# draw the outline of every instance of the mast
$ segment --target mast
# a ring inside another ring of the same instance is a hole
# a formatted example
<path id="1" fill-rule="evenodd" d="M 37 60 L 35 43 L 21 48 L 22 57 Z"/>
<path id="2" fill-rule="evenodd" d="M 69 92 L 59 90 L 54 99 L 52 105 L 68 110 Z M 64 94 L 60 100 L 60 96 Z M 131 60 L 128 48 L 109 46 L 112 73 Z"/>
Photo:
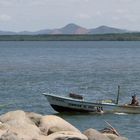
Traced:
<path id="1" fill-rule="evenodd" d="M 120 85 L 118 85 L 118 91 L 116 103 L 117 105 L 119 101 L 120 89 Z"/>

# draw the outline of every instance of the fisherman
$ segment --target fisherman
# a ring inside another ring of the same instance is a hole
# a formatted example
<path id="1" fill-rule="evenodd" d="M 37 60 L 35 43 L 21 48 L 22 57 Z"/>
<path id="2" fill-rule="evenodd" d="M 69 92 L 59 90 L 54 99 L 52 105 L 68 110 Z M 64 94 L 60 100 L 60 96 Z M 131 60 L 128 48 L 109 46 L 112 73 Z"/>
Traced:
<path id="1" fill-rule="evenodd" d="M 97 107 L 97 112 L 102 114 L 103 112 L 104 114 L 103 108 L 104 107 Z"/>
<path id="2" fill-rule="evenodd" d="M 135 93 L 132 97 L 132 100 L 130 105 L 139 106 L 139 102 L 136 96 L 136 95 Z"/>

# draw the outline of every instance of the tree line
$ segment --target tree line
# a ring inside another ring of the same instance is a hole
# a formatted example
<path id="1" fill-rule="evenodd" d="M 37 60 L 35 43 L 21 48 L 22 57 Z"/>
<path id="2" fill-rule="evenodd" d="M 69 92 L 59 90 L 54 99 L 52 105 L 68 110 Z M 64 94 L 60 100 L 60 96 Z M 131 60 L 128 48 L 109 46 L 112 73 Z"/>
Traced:
<path id="1" fill-rule="evenodd" d="M 0 41 L 140 41 L 140 33 L 124 33 L 120 34 L 104 34 L 90 35 L 85 34 L 87 35 L 0 35 Z"/>

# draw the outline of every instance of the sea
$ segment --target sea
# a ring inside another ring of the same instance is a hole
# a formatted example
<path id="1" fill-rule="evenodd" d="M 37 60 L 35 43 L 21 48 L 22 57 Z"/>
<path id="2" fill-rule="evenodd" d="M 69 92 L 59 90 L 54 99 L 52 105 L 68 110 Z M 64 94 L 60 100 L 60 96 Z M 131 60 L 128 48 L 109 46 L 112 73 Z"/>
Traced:
<path id="1" fill-rule="evenodd" d="M 131 102 L 131 97 L 134 93 L 140 98 L 140 42 L 130 41 L 83 41 L 50 41 L 46 42 L 38 41 L 9 41 L 5 42 L 0 42 L 0 114 L 3 114 L 9 111 L 20 110 L 35 112 L 45 115 L 49 115 L 51 114 L 60 116 L 82 131 L 83 131 L 89 128 L 93 128 L 99 130 L 108 127 L 105 121 L 109 122 L 121 135 L 126 137 L 130 140 L 139 140 L 140 126 L 140 114 L 126 114 L 122 113 L 108 114 L 65 114 L 56 112 L 52 109 L 47 100 L 41 93 L 51 93 L 59 95 L 66 96 L 71 92 L 84 96 L 85 100 L 93 101 L 105 99 L 111 99 L 116 100 L 118 87 L 120 84 L 120 96 L 119 103 L 123 104 Z"/>

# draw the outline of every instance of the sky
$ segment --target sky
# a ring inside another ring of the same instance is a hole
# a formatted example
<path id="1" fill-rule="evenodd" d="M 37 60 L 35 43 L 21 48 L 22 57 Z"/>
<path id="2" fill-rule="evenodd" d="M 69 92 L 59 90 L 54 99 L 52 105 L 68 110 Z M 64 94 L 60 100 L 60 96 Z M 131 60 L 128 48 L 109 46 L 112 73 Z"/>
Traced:
<path id="1" fill-rule="evenodd" d="M 31 31 L 35 31 L 43 29 L 47 29 L 60 28 L 70 23 L 74 23 L 87 28 L 95 28 L 99 26 L 104 25 L 119 28 L 131 30 L 140 31 L 140 0 L 0 0 L 0 30 L 13 31 L 24 31 L 26 30 Z"/>

